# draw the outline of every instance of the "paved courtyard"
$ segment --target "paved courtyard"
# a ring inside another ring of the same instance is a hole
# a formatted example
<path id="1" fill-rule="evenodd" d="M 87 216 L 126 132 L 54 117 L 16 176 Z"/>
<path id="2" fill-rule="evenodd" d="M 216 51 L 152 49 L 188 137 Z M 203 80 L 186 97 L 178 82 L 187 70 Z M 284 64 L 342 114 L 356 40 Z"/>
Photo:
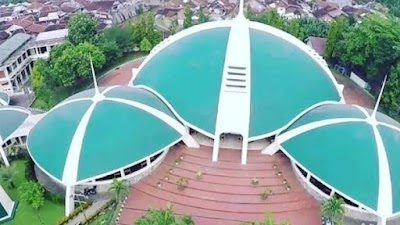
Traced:
<path id="1" fill-rule="evenodd" d="M 263 155 L 258 151 L 248 151 L 248 165 L 240 165 L 240 150 L 221 149 L 218 162 L 211 162 L 212 148 L 203 146 L 199 149 L 190 149 L 181 144 L 172 148 L 160 166 L 150 175 L 132 186 L 118 225 L 131 225 L 135 219 L 144 213 L 149 207 L 160 208 L 172 204 L 174 211 L 178 214 L 190 214 L 197 225 L 237 225 L 242 221 L 262 220 L 266 212 L 271 212 L 277 221 L 287 221 L 294 225 L 319 225 L 321 220 L 319 204 L 305 190 L 297 180 L 292 170 L 289 160 L 281 153 L 271 156 Z M 188 178 L 188 187 L 182 191 L 178 190 L 177 181 L 180 177 Z M 265 190 L 271 190 L 272 194 L 265 200 L 261 199 L 261 194 Z M 204 174 L 201 179 L 197 179 L 196 175 L 199 170 Z M 252 178 L 257 178 L 259 182 L 258 186 L 252 184 Z M 174 162 L 183 155 L 183 159 L 177 166 Z M 287 190 L 284 184 L 285 179 L 291 188 Z M 283 176 L 277 175 L 279 170 Z M 275 163 L 277 167 L 273 168 Z"/>

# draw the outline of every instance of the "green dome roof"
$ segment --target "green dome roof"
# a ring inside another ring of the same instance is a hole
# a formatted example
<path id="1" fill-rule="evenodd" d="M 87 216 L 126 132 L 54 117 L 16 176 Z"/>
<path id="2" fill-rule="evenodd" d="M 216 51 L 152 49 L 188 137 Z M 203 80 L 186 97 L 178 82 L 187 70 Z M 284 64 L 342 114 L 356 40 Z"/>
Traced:
<path id="1" fill-rule="evenodd" d="M 350 105 L 335 104 L 321 106 L 312 110 L 304 115 L 295 122 L 285 131 L 278 136 L 276 140 L 289 157 L 328 186 L 365 208 L 382 216 L 389 216 L 400 211 L 400 153 L 399 149 L 400 143 L 400 124 L 384 114 L 378 112 L 375 116 L 371 116 L 372 111 L 358 106 Z"/>
<path id="2" fill-rule="evenodd" d="M 249 21 L 239 24 L 246 27 L 245 33 L 241 32 L 234 33 L 233 25 L 237 22 L 233 20 L 212 22 L 192 27 L 176 34 L 165 41 L 148 56 L 137 72 L 132 84 L 149 89 L 162 97 L 168 102 L 187 125 L 209 136 L 213 137 L 216 131 L 217 116 L 221 102 L 221 96 L 224 91 L 224 71 L 231 69 L 240 70 L 240 66 L 228 65 L 227 60 L 232 48 L 250 46 L 245 51 L 234 57 L 241 61 L 249 60 L 249 67 L 244 69 L 248 70 L 249 88 L 250 102 L 248 106 L 250 111 L 249 120 L 246 125 L 249 129 L 249 138 L 265 137 L 265 135 L 275 133 L 297 116 L 308 109 L 327 102 L 338 102 L 342 97 L 338 90 L 338 86 L 324 60 L 303 43 L 288 34 L 266 25 Z M 235 42 L 235 35 L 248 36 L 246 40 L 230 46 L 228 42 Z M 240 78 L 232 78 L 226 82 L 240 82 Z M 227 72 L 237 77 L 242 74 Z"/>
<path id="3" fill-rule="evenodd" d="M 30 114 L 30 112 L 24 108 L 12 106 L 0 106 L 0 144 L 5 141 L 7 141 L 10 137 L 10 135 L 20 127 Z"/>
<path id="4" fill-rule="evenodd" d="M 163 102 L 151 93 L 143 89 L 115 86 L 102 89 L 97 93 L 92 89 L 74 95 L 59 104 L 47 113 L 30 132 L 27 143 L 28 149 L 35 163 L 50 176 L 66 185 L 72 185 L 94 179 L 116 172 L 124 167 L 132 165 L 180 140 L 186 130 L 184 126 L 178 122 Z"/>
<path id="5" fill-rule="evenodd" d="M 0 106 L 5 106 L 9 105 L 10 101 L 10 97 L 7 93 L 1 92 L 0 93 Z"/>

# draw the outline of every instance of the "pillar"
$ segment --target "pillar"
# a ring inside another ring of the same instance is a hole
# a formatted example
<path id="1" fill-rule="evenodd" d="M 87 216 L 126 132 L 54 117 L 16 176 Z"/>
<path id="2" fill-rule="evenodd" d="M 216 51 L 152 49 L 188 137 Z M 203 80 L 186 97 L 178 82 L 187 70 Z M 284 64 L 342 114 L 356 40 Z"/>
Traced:
<path id="1" fill-rule="evenodd" d="M 387 219 L 384 217 L 382 217 L 378 219 L 378 221 L 377 225 L 386 225 Z"/>
<path id="2" fill-rule="evenodd" d="M 220 139 L 220 135 L 222 135 L 218 133 L 218 134 L 215 135 L 214 140 L 212 160 L 213 161 L 215 162 L 218 161 L 219 147 Z"/>
<path id="3" fill-rule="evenodd" d="M 66 186 L 65 204 L 65 215 L 67 216 L 71 214 L 74 210 L 74 201 L 75 187 L 73 186 Z"/>
<path id="4" fill-rule="evenodd" d="M 9 168 L 10 164 L 7 158 L 5 151 L 2 146 L 3 143 L 0 142 L 1 143 L 0 148 L 0 153 L 3 160 L 7 168 L 8 166 Z"/>
<path id="5" fill-rule="evenodd" d="M 194 138 L 188 133 L 184 134 L 182 141 L 184 142 L 187 147 L 192 148 L 199 148 L 200 146 Z"/>
<path id="6" fill-rule="evenodd" d="M 247 163 L 247 159 L 248 145 L 248 141 L 247 137 L 245 138 L 244 136 L 242 142 L 241 157 L 241 164 L 245 165 Z"/>
<path id="7" fill-rule="evenodd" d="M 276 139 L 274 142 L 270 143 L 267 147 L 262 150 L 262 154 L 266 154 L 271 155 L 275 154 L 280 149 L 280 145 L 278 143 Z"/>

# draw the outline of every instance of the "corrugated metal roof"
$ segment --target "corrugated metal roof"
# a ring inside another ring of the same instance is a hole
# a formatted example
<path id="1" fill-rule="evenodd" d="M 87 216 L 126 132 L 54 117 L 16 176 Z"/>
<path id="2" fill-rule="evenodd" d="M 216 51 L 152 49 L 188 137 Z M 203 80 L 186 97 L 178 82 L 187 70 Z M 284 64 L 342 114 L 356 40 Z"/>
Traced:
<path id="1" fill-rule="evenodd" d="M 18 33 L 6 41 L 1 45 L 0 46 L 0 65 L 10 56 L 17 50 L 25 43 L 31 38 L 31 36 L 27 34 L 23 33 Z"/>

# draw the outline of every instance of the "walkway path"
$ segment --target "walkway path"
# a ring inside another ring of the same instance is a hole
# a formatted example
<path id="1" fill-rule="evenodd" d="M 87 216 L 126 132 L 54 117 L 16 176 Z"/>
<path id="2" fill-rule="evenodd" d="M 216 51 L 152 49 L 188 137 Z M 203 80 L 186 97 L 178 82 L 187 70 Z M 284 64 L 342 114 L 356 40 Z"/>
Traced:
<path id="1" fill-rule="evenodd" d="M 96 201 L 88 208 L 84 211 L 86 216 L 87 217 L 88 217 L 93 214 L 102 207 L 110 200 L 108 199 L 104 199 L 106 200 L 100 200 Z M 83 213 L 80 213 L 79 215 L 65 225 L 76 225 L 80 223 L 78 222 L 83 222 L 85 219 L 85 217 Z"/>
<path id="2" fill-rule="evenodd" d="M 182 145 L 177 145 L 168 154 L 166 158 L 159 167 L 150 175 L 131 187 L 130 193 L 120 219 L 117 225 L 131 225 L 135 219 L 144 213 L 149 207 L 160 208 L 166 207 L 171 202 L 176 214 L 190 214 L 197 225 L 239 225 L 240 221 L 247 221 L 262 220 L 266 212 L 271 212 L 277 221 L 287 221 L 294 225 L 320 225 L 320 206 L 302 187 L 297 181 L 287 158 L 282 154 L 277 154 L 273 156 L 261 155 L 260 151 L 249 151 L 248 165 L 240 165 L 240 151 L 221 149 L 219 162 L 211 162 L 212 148 L 203 146 L 199 149 L 189 149 Z M 182 191 L 178 191 L 176 183 L 181 176 L 187 178 L 189 183 L 186 189 Z M 267 189 L 272 190 L 272 194 L 266 200 L 262 200 L 260 194 Z M 204 173 L 203 179 L 196 179 L 196 174 L 199 170 Z M 283 183 L 284 178 L 292 188 L 287 191 Z M 251 181 L 255 176 L 259 181 L 259 185 L 252 185 Z M 183 160 L 176 167 L 174 161 L 179 158 L 183 155 Z M 282 172 L 281 178 L 277 174 L 278 170 Z M 275 163 L 277 168 L 272 168 Z M 164 179 L 167 175 L 168 180 Z"/>
<path id="3" fill-rule="evenodd" d="M 105 86 L 120 85 L 127 86 L 132 77 L 132 68 L 138 68 L 145 58 L 146 57 L 142 57 L 120 66 L 119 69 L 115 69 L 103 78 L 99 80 L 99 86 Z"/>

